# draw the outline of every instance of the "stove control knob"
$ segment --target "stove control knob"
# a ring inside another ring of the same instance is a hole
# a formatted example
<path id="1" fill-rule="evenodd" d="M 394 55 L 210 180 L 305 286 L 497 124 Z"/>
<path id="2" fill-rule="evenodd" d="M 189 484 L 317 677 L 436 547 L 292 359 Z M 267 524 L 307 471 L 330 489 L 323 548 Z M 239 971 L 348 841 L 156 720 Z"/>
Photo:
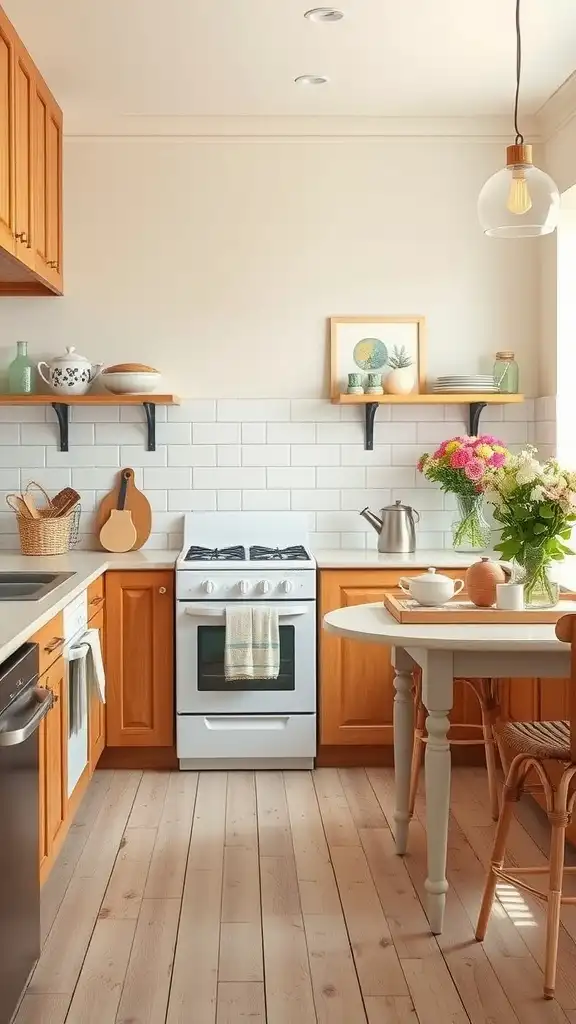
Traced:
<path id="1" fill-rule="evenodd" d="M 260 582 L 260 589 L 262 593 L 269 593 L 271 588 L 270 586 L 270 582 L 266 580 L 264 580 Z"/>
<path id="2" fill-rule="evenodd" d="M 290 593 L 293 589 L 293 582 L 288 579 L 281 581 L 280 586 L 281 590 L 286 594 Z"/>
<path id="3" fill-rule="evenodd" d="M 249 582 L 246 580 L 241 580 L 239 583 L 239 588 L 240 592 L 242 595 L 246 595 L 248 593 L 249 589 Z"/>
<path id="4" fill-rule="evenodd" d="M 202 583 L 203 590 L 208 594 L 212 594 L 216 588 L 216 584 L 211 580 L 207 580 Z"/>

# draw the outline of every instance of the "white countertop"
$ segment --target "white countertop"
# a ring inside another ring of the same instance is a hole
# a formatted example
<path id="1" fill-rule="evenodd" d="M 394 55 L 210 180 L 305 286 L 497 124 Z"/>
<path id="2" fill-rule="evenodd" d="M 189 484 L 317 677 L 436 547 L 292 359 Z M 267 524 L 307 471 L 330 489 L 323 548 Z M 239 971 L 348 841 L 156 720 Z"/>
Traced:
<path id="1" fill-rule="evenodd" d="M 76 574 L 39 601 L 20 601 L 0 602 L 0 661 L 7 657 L 59 612 L 91 583 L 108 570 L 137 570 L 172 569 L 180 552 L 151 550 L 114 554 L 106 552 L 74 552 L 60 556 L 24 556 L 19 554 L 3 553 L 0 557 L 0 571 L 24 571 L 71 572 Z"/>
<path id="2" fill-rule="evenodd" d="M 354 568 L 407 569 L 435 567 L 440 568 L 467 568 L 481 556 L 475 553 L 458 553 L 449 549 L 419 550 L 411 554 L 383 554 L 374 549 L 367 550 L 359 549 L 328 549 L 316 551 L 314 555 L 319 569 L 340 568 Z"/>

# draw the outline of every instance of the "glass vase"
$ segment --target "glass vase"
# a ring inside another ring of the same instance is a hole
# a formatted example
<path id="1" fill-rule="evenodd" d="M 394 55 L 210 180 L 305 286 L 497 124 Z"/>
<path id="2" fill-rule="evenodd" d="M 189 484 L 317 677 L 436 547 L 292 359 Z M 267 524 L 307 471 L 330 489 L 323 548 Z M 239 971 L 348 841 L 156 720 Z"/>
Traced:
<path id="1" fill-rule="evenodd" d="M 515 582 L 523 583 L 524 589 L 524 600 L 526 607 L 539 608 L 548 608 L 553 607 L 559 602 L 559 586 L 550 579 L 550 572 L 553 562 L 541 548 L 527 546 L 521 558 L 517 557 L 514 562 L 515 569 L 514 578 Z"/>
<path id="2" fill-rule="evenodd" d="M 484 551 L 489 547 L 491 539 L 491 528 L 484 515 L 484 499 L 482 494 L 471 496 L 457 495 L 458 512 L 459 517 L 452 525 L 453 546 L 456 551 L 465 552 L 471 552 Z"/>
<path id="3" fill-rule="evenodd" d="M 27 342 L 17 341 L 17 353 L 14 359 L 10 364 L 8 368 L 8 391 L 12 394 L 30 394 L 34 391 L 35 375 L 35 365 L 28 356 L 27 351 Z"/>

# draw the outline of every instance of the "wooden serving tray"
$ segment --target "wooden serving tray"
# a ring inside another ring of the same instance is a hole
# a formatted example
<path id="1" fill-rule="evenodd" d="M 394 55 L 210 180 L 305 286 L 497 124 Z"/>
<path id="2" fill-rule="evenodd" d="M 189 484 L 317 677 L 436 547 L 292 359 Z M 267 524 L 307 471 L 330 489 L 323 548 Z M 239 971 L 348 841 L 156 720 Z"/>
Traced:
<path id="1" fill-rule="evenodd" d="M 477 608 L 468 598 L 459 596 L 449 601 L 446 605 L 435 607 L 422 606 L 412 599 L 406 596 L 400 591 L 385 594 L 383 604 L 387 611 L 401 624 L 437 624 L 441 625 L 454 624 L 555 624 L 562 615 L 570 613 L 576 614 L 576 594 L 571 592 L 561 593 L 559 602 L 554 608 L 526 609 L 519 611 L 508 611 L 496 608 Z"/>

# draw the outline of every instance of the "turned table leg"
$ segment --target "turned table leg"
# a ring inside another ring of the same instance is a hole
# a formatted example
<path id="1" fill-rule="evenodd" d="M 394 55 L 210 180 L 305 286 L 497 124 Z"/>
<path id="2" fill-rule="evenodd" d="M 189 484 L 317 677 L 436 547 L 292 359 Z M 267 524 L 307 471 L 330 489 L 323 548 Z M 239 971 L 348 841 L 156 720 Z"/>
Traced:
<path id="1" fill-rule="evenodd" d="M 406 853 L 408 838 L 408 827 L 410 819 L 410 789 L 411 769 L 414 734 L 413 663 L 402 649 L 394 649 L 392 653 L 392 661 L 395 671 L 394 686 L 395 690 L 393 714 L 394 743 L 395 793 L 395 810 L 394 814 L 396 851 L 400 856 Z"/>
<path id="2" fill-rule="evenodd" d="M 453 662 L 451 652 L 428 650 L 423 671 L 423 701 L 428 712 L 426 723 L 428 738 L 425 756 L 427 846 L 428 862 L 428 876 L 425 884 L 428 895 L 428 914 L 431 930 L 435 935 L 442 932 L 447 889 L 446 866 L 450 798 L 451 758 L 447 735 L 449 727 L 449 714 L 453 704 Z"/>

